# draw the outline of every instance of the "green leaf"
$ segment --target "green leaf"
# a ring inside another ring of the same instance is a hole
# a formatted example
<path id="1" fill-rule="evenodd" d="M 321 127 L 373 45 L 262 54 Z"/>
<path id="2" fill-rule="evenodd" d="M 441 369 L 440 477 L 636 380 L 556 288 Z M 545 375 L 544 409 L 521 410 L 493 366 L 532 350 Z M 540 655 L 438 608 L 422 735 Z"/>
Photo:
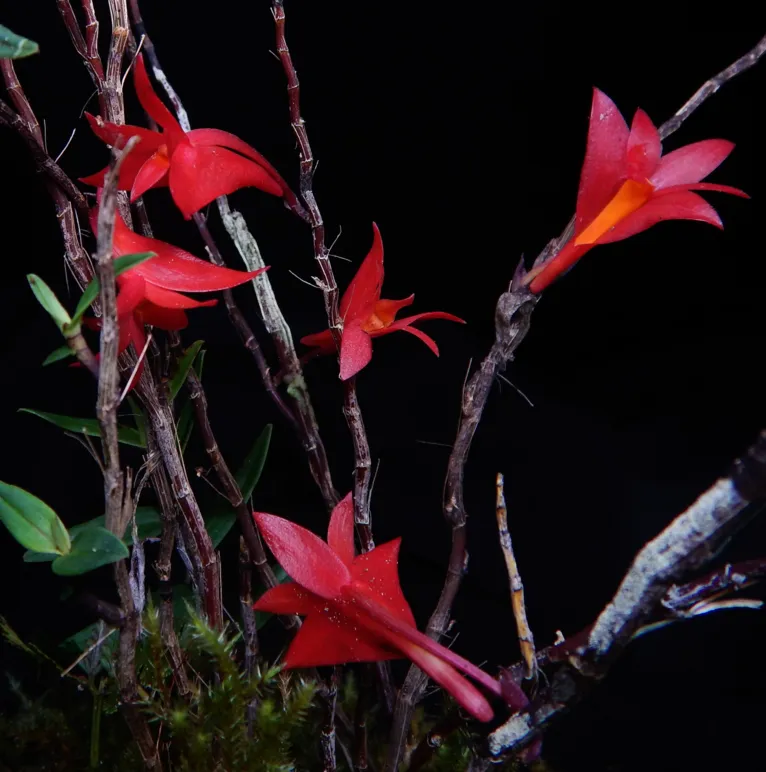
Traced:
<path id="1" fill-rule="evenodd" d="M 66 555 L 70 550 L 70 538 L 64 525 L 55 512 L 39 498 L 19 487 L 0 482 L 0 519 L 19 543 L 26 548 L 36 552 Z"/>
<path id="2" fill-rule="evenodd" d="M 79 301 L 73 317 L 73 323 L 79 323 L 90 306 L 98 296 L 100 289 L 100 284 L 97 276 L 89 283 Z M 114 267 L 115 277 L 136 266 L 156 256 L 156 252 L 143 252 L 124 255 L 114 260 Z"/>
<path id="3" fill-rule="evenodd" d="M 133 416 L 137 429 L 142 447 L 146 447 L 147 443 L 146 421 L 146 417 L 137 400 L 129 394 L 127 398 L 130 406 L 133 412 Z"/>
<path id="4" fill-rule="evenodd" d="M 99 425 L 97 419 L 78 418 L 31 409 L 21 408 L 19 412 L 30 413 L 67 431 L 84 434 L 90 436 L 97 437 L 101 436 Z M 118 426 L 118 438 L 121 443 L 142 448 L 147 446 L 142 441 L 138 430 L 123 426 Z"/>
<path id="5" fill-rule="evenodd" d="M 74 356 L 68 345 L 64 345 L 51 352 L 41 364 L 45 366 L 69 357 Z"/>
<path id="6" fill-rule="evenodd" d="M 204 343 L 201 339 L 188 346 L 178 364 L 178 367 L 170 382 L 169 388 L 171 400 L 175 398 L 183 386 L 192 367 Z"/>
<path id="7" fill-rule="evenodd" d="M 256 628 L 260 630 L 273 615 L 271 612 L 258 612 L 255 615 Z M 276 565 L 274 571 L 278 584 L 281 584 L 291 579 L 280 565 Z M 255 590 L 255 599 L 259 598 L 267 589 L 260 583 Z"/>
<path id="8" fill-rule="evenodd" d="M 194 412 L 191 400 L 187 400 L 182 409 L 178 420 L 176 430 L 182 453 L 184 453 L 194 427 Z"/>
<path id="9" fill-rule="evenodd" d="M 153 506 L 138 506 L 135 513 L 139 539 L 155 538 L 160 536 L 162 528 L 161 512 Z M 101 515 L 84 523 L 72 527 L 69 532 L 72 539 L 76 539 L 77 535 L 82 531 L 93 526 L 105 527 L 105 515 Z M 129 524 L 122 539 L 127 546 L 132 546 L 132 528 Z"/>
<path id="10" fill-rule="evenodd" d="M 3 25 L 0 25 L 0 58 L 5 58 L 16 59 L 26 57 L 30 55 L 38 53 L 39 47 L 37 43 L 16 34 Z"/>
<path id="11" fill-rule="evenodd" d="M 235 478 L 245 501 L 251 497 L 261 475 L 267 457 L 273 426 L 267 423 L 236 474 Z M 228 533 L 236 521 L 236 515 L 228 503 L 215 508 L 210 516 L 205 519 L 207 529 L 214 547 L 218 546 Z"/>
<path id="12" fill-rule="evenodd" d="M 267 424 L 255 442 L 240 468 L 236 473 L 235 478 L 245 500 L 250 498 L 261 476 L 267 457 L 273 428 L 272 424 Z"/>
<path id="13" fill-rule="evenodd" d="M 23 554 L 23 561 L 27 563 L 50 562 L 59 557 L 56 553 L 39 552 L 28 550 Z"/>
<path id="14" fill-rule="evenodd" d="M 52 569 L 55 574 L 66 576 L 77 575 L 85 573 L 100 567 L 128 557 L 129 553 L 125 544 L 116 536 L 105 528 L 93 524 L 77 533 L 72 540 L 71 551 L 67 554 L 57 558 L 52 564 Z"/>
<path id="15" fill-rule="evenodd" d="M 54 293 L 44 281 L 34 274 L 28 274 L 27 279 L 34 294 L 37 300 L 48 313 L 56 324 L 60 331 L 64 333 L 66 327 L 71 325 L 72 320 L 71 318 Z M 72 333 L 80 331 L 75 325 L 71 329 Z"/>
<path id="16" fill-rule="evenodd" d="M 226 512 L 220 512 L 213 515 L 205 520 L 206 527 L 214 548 L 217 548 L 221 542 L 229 532 L 236 521 L 236 514 L 230 509 Z"/>

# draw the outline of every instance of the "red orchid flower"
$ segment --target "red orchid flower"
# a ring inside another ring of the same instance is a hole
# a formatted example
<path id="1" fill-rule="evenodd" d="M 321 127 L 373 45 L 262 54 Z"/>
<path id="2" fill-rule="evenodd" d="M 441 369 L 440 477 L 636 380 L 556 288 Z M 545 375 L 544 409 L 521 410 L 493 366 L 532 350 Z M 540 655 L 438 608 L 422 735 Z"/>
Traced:
<path id="1" fill-rule="evenodd" d="M 407 331 L 423 341 L 438 357 L 439 350 L 434 340 L 420 330 L 411 326 L 414 322 L 426 319 L 445 319 L 462 323 L 466 321 L 445 312 L 425 312 L 394 321 L 397 314 L 403 307 L 411 305 L 414 300 L 414 294 L 402 300 L 380 299 L 384 275 L 382 241 L 377 225 L 373 223 L 374 240 L 372 247 L 340 301 L 340 314 L 343 319 L 343 326 L 340 359 L 340 378 L 345 381 L 355 375 L 370 362 L 372 354 L 372 338 L 398 331 Z M 300 342 L 316 348 L 312 355 L 334 354 L 336 350 L 330 329 L 303 337 Z"/>
<path id="2" fill-rule="evenodd" d="M 417 630 L 412 612 L 402 592 L 398 577 L 398 558 L 400 538 L 379 546 L 365 554 L 355 557 L 353 503 L 350 493 L 333 509 L 326 543 L 311 532 L 285 519 L 265 513 L 254 513 L 254 518 L 269 548 L 293 581 L 270 588 L 254 605 L 254 609 L 280 614 L 299 614 L 307 617 L 288 649 L 284 662 L 286 668 L 300 668 L 354 662 L 380 661 L 408 657 L 454 697 L 465 710 L 481 721 L 490 721 L 493 713 L 488 701 L 459 671 L 469 676 L 493 694 L 503 697 L 516 711 L 528 704 L 527 696 L 514 682 L 502 684 L 474 665 Z"/>
<path id="3" fill-rule="evenodd" d="M 185 296 L 180 292 L 208 292 L 231 288 L 252 279 L 267 268 L 250 272 L 240 271 L 214 265 L 168 243 L 138 234 L 128 228 L 117 212 L 113 240 L 113 257 L 142 252 L 155 252 L 155 257 L 137 265 L 118 276 L 116 281 L 120 291 L 117 300 L 117 310 L 120 340 L 119 345 L 120 354 L 132 343 L 139 355 L 147 342 L 143 325 L 148 324 L 166 330 L 182 330 L 189 324 L 185 310 L 216 305 L 217 300 L 199 301 Z M 94 208 L 91 213 L 91 226 L 96 234 L 98 211 Z M 91 327 L 100 327 L 100 320 L 91 320 Z"/>
<path id="4" fill-rule="evenodd" d="M 578 194 L 574 235 L 558 254 L 541 266 L 529 272 L 525 279 L 532 293 L 539 293 L 571 267 L 593 246 L 626 239 L 664 220 L 698 220 L 723 229 L 719 214 L 693 190 L 707 190 L 728 193 L 747 198 L 747 194 L 734 187 L 700 182 L 724 161 L 734 148 L 734 143 L 720 139 L 705 140 L 682 147 L 662 157 L 659 132 L 643 109 L 637 110 L 630 129 L 611 99 L 598 89 L 594 89 L 585 160 L 582 169 Z"/>
<path id="5" fill-rule="evenodd" d="M 131 202 L 153 187 L 169 185 L 172 197 L 186 219 L 219 196 L 231 193 L 243 187 L 253 186 L 273 195 L 294 197 L 286 183 L 270 163 L 252 147 L 234 135 L 217 129 L 197 129 L 186 132 L 154 91 L 149 80 L 142 55 L 135 60 L 134 82 L 139 101 L 146 112 L 164 131 L 155 131 L 135 126 L 110 123 L 86 113 L 87 118 L 95 134 L 108 145 L 122 148 L 131 136 L 138 136 L 140 141 L 121 165 L 118 184 L 120 190 L 131 190 Z M 82 182 L 101 187 L 107 168 L 98 173 L 82 178 Z"/>

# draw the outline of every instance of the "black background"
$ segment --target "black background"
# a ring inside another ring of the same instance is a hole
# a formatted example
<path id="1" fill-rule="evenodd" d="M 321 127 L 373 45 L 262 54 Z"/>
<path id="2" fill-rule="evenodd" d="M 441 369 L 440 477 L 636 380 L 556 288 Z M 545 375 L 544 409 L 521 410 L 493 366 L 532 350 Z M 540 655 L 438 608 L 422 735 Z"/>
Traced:
<path id="1" fill-rule="evenodd" d="M 613 98 L 628 120 L 639 105 L 660 124 L 705 81 L 755 44 L 766 29 L 764 17 L 740 2 L 704 15 L 685 2 L 605 10 L 596 4 L 420 4 L 289 3 L 287 33 L 303 88 L 303 112 L 318 164 L 314 185 L 334 248 L 336 276 L 343 288 L 370 246 L 372 220 L 381 228 L 386 251 L 385 298 L 417 294 L 413 312 L 444 309 L 468 320 L 466 327 L 438 320 L 424 325 L 443 350 L 438 360 L 410 335 L 376 340 L 374 362 L 359 376 L 359 391 L 377 473 L 372 503 L 376 541 L 402 536 L 401 579 L 419 622 L 424 625 L 441 586 L 450 540 L 440 512 L 443 478 L 466 368 L 485 354 L 493 338 L 493 308 L 522 253 L 530 259 L 561 231 L 573 211 L 593 85 Z M 535 407 L 504 382 L 496 385 L 467 466 L 471 564 L 454 612 L 457 651 L 492 667 L 518 658 L 493 510 L 495 473 L 505 472 L 513 537 L 526 586 L 530 620 L 540 645 L 586 626 L 608 600 L 635 552 L 720 475 L 763 427 L 763 278 L 765 63 L 716 93 L 665 145 L 666 150 L 705 138 L 726 137 L 738 146 L 711 180 L 742 187 L 753 200 L 709 194 L 726 225 L 723 233 L 701 223 L 669 222 L 627 241 L 597 248 L 545 295 L 508 377 Z M 546 754 L 555 769 L 624 770 L 766 768 L 761 744 L 766 678 L 762 649 L 766 626 L 762 612 L 728 611 L 658 632 L 632 646 L 597 693 L 547 734 Z M 49 199 L 20 141 L 3 129 L 0 151 L 3 187 L 0 402 L 2 434 L 0 478 L 42 496 L 70 526 L 103 511 L 97 467 L 78 444 L 17 408 L 28 407 L 81 416 L 92 415 L 95 389 L 84 373 L 39 363 L 61 340 L 28 289 L 24 274 L 36 272 L 67 298 L 60 236 Z M 297 188 L 297 159 L 268 3 L 219 0 L 197 12 L 190 3 L 144 1 L 142 10 L 165 70 L 186 105 L 193 126 L 229 129 L 258 148 Z M 219 443 L 235 467 L 265 423 L 275 422 L 273 446 L 255 505 L 322 531 L 327 518 L 296 441 L 278 418 L 222 308 L 195 311 L 184 341 L 207 340 L 205 383 Z M 4 7 L 2 23 L 40 43 L 41 53 L 16 68 L 56 156 L 75 127 L 79 129 L 60 163 L 75 178 L 103 167 L 107 153 L 79 115 L 93 89 L 51 0 Z M 310 281 L 314 274 L 309 231 L 274 199 L 254 189 L 232 195 L 260 241 L 276 292 L 296 337 L 324 328 L 321 294 L 288 272 Z M 52 644 L 91 621 L 81 610 L 59 600 L 63 585 L 44 565 L 22 565 L 19 547 L 4 532 L 0 610 L 23 635 Z M 306 369 L 338 489 L 350 489 L 352 459 L 334 361 L 312 362 Z M 202 254 L 199 236 L 159 189 L 145 196 L 157 237 Z M 756 521 L 719 561 L 757 557 L 766 551 L 766 526 Z M 234 579 L 236 541 L 229 538 L 223 548 L 224 574 Z M 112 597 L 107 570 L 87 580 L 105 597 Z M 236 293 L 256 326 L 252 292 L 244 286 Z M 128 122 L 143 118 L 128 85 Z M 240 265 L 211 213 L 230 266 Z M 191 463 L 207 463 L 198 444 Z M 126 451 L 124 462 L 137 466 L 141 458 Z M 105 2 L 101 4 L 102 29 L 109 28 Z"/>

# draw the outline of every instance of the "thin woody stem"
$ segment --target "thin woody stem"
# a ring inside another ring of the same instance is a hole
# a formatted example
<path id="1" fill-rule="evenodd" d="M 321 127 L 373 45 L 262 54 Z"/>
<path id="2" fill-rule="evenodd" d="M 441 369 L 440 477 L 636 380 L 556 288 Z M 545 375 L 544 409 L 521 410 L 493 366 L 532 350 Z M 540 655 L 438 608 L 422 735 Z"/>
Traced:
<path id="1" fill-rule="evenodd" d="M 498 472 L 496 479 L 496 513 L 500 545 L 504 556 L 511 589 L 511 601 L 521 652 L 528 669 L 524 678 L 537 679 L 537 665 L 535 653 L 535 646 L 533 634 L 528 622 L 524 597 L 524 588 L 518 567 L 508 526 L 507 511 L 504 489 L 504 476 Z"/>
<path id="2" fill-rule="evenodd" d="M 325 308 L 330 330 L 337 349 L 340 350 L 343 321 L 339 312 L 339 293 L 325 239 L 325 226 L 313 190 L 314 158 L 300 107 L 300 86 L 296 70 L 285 37 L 285 14 L 283 0 L 273 0 L 272 13 L 275 21 L 277 53 L 282 64 L 287 83 L 290 120 L 298 143 L 300 168 L 300 193 L 306 205 L 312 232 L 314 256 L 322 276 L 316 280 L 323 293 Z M 357 398 L 355 381 L 352 377 L 344 386 L 344 412 L 353 440 L 355 455 L 355 471 L 354 503 L 355 521 L 362 535 L 362 548 L 366 549 L 373 545 L 369 505 L 370 467 L 370 455 L 369 446 Z"/>

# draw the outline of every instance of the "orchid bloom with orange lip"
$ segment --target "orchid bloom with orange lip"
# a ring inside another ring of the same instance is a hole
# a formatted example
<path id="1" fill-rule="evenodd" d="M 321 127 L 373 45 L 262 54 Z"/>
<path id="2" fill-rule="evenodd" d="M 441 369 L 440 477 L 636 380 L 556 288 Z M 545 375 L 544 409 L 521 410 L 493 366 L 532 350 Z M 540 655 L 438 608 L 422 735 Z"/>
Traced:
<path id="1" fill-rule="evenodd" d="M 715 209 L 692 190 L 706 190 L 727 193 L 748 198 L 747 194 L 735 187 L 701 182 L 724 161 L 734 148 L 734 143 L 720 139 L 705 140 L 682 147 L 662 157 L 659 132 L 643 110 L 637 110 L 630 129 L 611 99 L 598 89 L 594 89 L 585 160 L 582 169 L 578 194 L 574 235 L 558 254 L 526 275 L 524 282 L 533 293 L 540 293 L 571 267 L 593 246 L 626 239 L 664 220 L 698 220 L 723 229 L 721 220 Z"/>
<path id="2" fill-rule="evenodd" d="M 402 592 L 398 577 L 399 538 L 381 545 L 363 555 L 355 556 L 352 494 L 348 494 L 334 509 L 329 523 L 327 543 L 306 529 L 280 517 L 264 513 L 254 513 L 254 518 L 269 548 L 293 581 L 270 588 L 254 605 L 255 610 L 283 614 L 298 614 L 307 617 L 287 650 L 284 662 L 286 668 L 301 668 L 350 662 L 373 662 L 407 657 L 453 696 L 462 707 L 478 720 L 489 721 L 494 716 L 489 702 L 460 672 L 466 675 L 518 711 L 529 703 L 528 698 L 515 682 L 505 680 L 502 684 L 471 663 L 417 630 L 412 612 Z"/>
<path id="3" fill-rule="evenodd" d="M 342 339 L 340 357 L 340 378 L 345 381 L 355 375 L 368 364 L 372 356 L 372 338 L 398 331 L 406 331 L 420 339 L 438 356 L 439 350 L 436 341 L 411 324 L 426 319 L 445 319 L 465 324 L 463 319 L 445 312 L 426 312 L 396 320 L 397 313 L 403 308 L 412 304 L 414 300 L 414 294 L 402 300 L 389 300 L 380 298 L 384 276 L 382 240 L 377 225 L 373 223 L 374 242 L 371 249 L 342 297 L 339 310 L 343 321 Z M 315 348 L 314 355 L 334 354 L 336 350 L 331 330 L 302 337 L 301 343 Z"/>
<path id="4" fill-rule="evenodd" d="M 152 88 L 142 57 L 139 53 L 135 61 L 134 82 L 139 101 L 146 112 L 164 131 L 155 131 L 140 127 L 110 123 L 86 113 L 87 118 L 95 134 L 108 145 L 122 148 L 131 137 L 137 136 L 140 140 L 123 162 L 119 174 L 118 186 L 120 190 L 131 190 L 131 202 L 151 188 L 169 185 L 172 197 L 186 219 L 219 196 L 231 193 L 241 188 L 251 186 L 273 195 L 294 197 L 286 183 L 272 165 L 257 151 L 235 135 L 216 129 L 196 129 L 186 132 Z M 88 185 L 102 186 L 107 168 L 80 180 Z"/>
<path id="5" fill-rule="evenodd" d="M 209 292 L 232 288 L 253 278 L 268 268 L 263 268 L 248 273 L 214 265 L 198 258 L 171 244 L 138 234 L 128 228 L 118 213 L 116 214 L 112 250 L 114 258 L 141 252 L 155 252 L 154 257 L 129 269 L 115 279 L 120 290 L 117 299 L 117 313 L 119 329 L 119 354 L 133 343 L 139 355 L 147 342 L 143 325 L 148 324 L 164 330 L 182 330 L 188 325 L 186 310 L 216 305 L 218 300 L 198 301 L 185 296 L 180 292 Z M 98 209 L 91 211 L 91 227 L 97 232 Z M 100 328 L 100 320 L 91 320 L 90 327 Z"/>

